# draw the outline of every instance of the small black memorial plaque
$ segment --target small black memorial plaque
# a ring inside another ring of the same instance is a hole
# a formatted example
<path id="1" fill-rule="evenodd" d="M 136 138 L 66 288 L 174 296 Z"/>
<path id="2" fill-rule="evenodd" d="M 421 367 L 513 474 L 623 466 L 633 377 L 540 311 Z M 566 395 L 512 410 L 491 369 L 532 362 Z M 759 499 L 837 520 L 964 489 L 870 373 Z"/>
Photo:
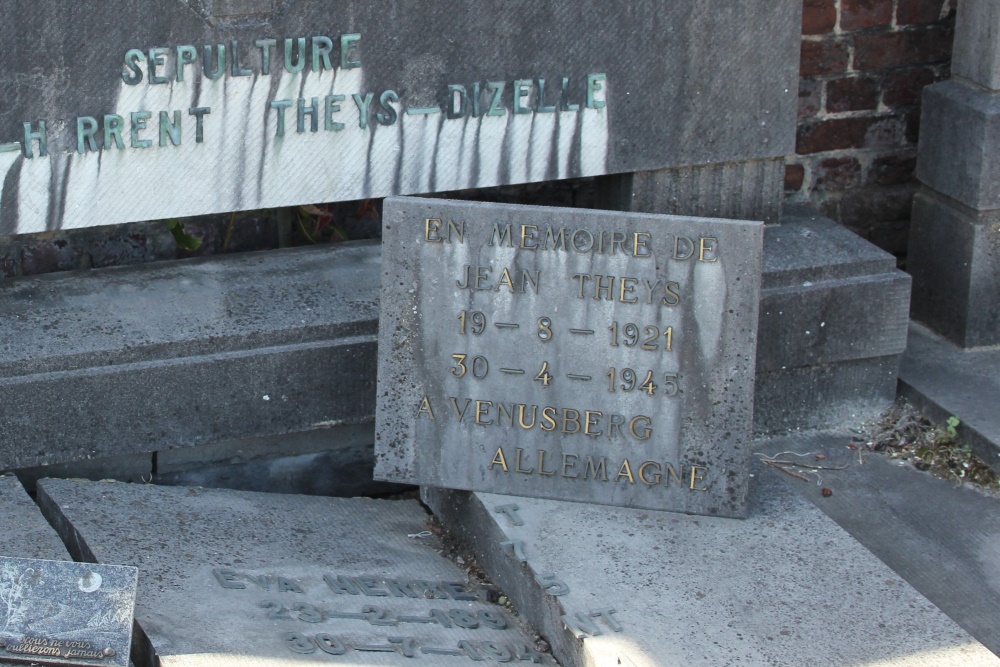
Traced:
<path id="1" fill-rule="evenodd" d="M 129 664 L 133 617 L 138 571 L 133 567 L 0 557 L 0 661 L 26 662 L 53 665 L 103 665 L 125 667 Z"/>
<path id="2" fill-rule="evenodd" d="M 392 197 L 385 204 L 378 380 L 376 478 L 500 493 L 738 517 L 746 511 L 763 225 L 755 222 Z"/>

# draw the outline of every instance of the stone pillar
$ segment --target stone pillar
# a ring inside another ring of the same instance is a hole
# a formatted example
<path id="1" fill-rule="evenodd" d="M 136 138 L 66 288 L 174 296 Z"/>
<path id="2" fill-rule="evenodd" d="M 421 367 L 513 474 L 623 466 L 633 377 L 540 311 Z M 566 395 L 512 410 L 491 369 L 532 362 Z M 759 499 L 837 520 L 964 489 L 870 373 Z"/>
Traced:
<path id="1" fill-rule="evenodd" d="M 922 187 L 914 199 L 908 261 L 913 280 L 911 316 L 962 347 L 970 347 L 1000 344 L 1000 4 L 993 0 L 962 0 L 958 7 L 951 80 L 930 86 L 924 90 L 917 172 Z"/>

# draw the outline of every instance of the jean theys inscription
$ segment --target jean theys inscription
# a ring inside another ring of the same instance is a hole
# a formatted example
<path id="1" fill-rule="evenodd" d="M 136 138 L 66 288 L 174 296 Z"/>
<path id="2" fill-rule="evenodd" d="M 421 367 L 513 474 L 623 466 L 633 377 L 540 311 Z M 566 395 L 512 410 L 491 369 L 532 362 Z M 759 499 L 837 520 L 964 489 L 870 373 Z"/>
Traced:
<path id="1" fill-rule="evenodd" d="M 377 477 L 456 488 L 735 516 L 743 514 L 746 494 L 762 225 L 749 222 L 394 198 L 386 206 L 377 427 Z"/>

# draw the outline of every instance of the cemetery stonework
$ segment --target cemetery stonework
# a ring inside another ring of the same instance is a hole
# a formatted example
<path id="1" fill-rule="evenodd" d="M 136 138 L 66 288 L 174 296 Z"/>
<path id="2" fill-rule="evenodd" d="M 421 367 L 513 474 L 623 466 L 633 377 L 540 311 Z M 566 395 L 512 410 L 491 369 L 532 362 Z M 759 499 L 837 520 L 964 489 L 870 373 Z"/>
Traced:
<path id="1" fill-rule="evenodd" d="M 0 87 L 7 100 L 0 111 L 0 234 L 11 234 L 408 193 L 432 192 L 697 165 L 769 159 L 776 174 L 778 159 L 791 152 L 796 78 L 794 25 L 784 4 L 711 1 L 688 3 L 633 2 L 628 12 L 594 0 L 577 3 L 486 0 L 452 7 L 382 1 L 341 3 L 332 17 L 326 5 L 306 2 L 165 3 L 152 20 L 145 2 L 115 0 L 93 7 L 41 0 L 11 4 L 0 32 Z M 655 17 L 658 28 L 636 31 L 637 17 Z M 724 71 L 727 85 L 709 84 Z M 776 178 L 759 184 L 781 189 Z M 763 43 L 750 34 L 773 35 Z"/>
<path id="2" fill-rule="evenodd" d="M 1000 344 L 1000 308 L 997 297 L 1000 286 L 1000 160 L 997 156 L 1000 145 L 1000 41 L 997 36 L 1000 25 L 1000 9 L 994 1 L 970 0 L 959 3 L 956 27 L 953 79 L 925 88 L 921 122 L 922 135 L 916 173 L 923 186 L 914 199 L 913 221 L 909 252 L 909 266 L 914 278 L 914 297 L 911 310 L 913 317 L 962 348 Z"/>
<path id="3" fill-rule="evenodd" d="M 375 477 L 387 480 L 621 505 L 737 516 L 745 515 L 763 224 L 748 222 L 549 208 L 472 204 L 429 199 L 389 199 L 385 205 Z"/>

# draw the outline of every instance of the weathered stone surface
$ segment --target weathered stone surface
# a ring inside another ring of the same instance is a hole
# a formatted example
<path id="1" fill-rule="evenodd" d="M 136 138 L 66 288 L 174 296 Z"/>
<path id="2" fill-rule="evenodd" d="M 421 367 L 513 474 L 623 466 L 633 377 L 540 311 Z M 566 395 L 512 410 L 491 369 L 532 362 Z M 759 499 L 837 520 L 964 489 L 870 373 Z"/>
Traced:
<path id="1" fill-rule="evenodd" d="M 128 667 L 132 638 L 132 614 L 135 601 L 137 571 L 134 567 L 6 557 L 0 555 L 0 594 L 3 602 L 0 611 L 0 661 L 29 661 L 33 664 L 68 666 L 98 664 Z"/>
<path id="2" fill-rule="evenodd" d="M 65 547 L 55 532 L 45 520 L 35 504 L 27 494 L 17 479 L 12 476 L 0 476 L 0 535 L 5 536 L 0 551 L 0 556 L 54 560 L 68 560 L 69 556 Z"/>
<path id="3" fill-rule="evenodd" d="M 463 569 L 440 555 L 438 538 L 426 531 L 428 516 L 416 501 L 381 501 L 361 498 L 349 499 L 44 479 L 38 485 L 43 506 L 58 522 L 81 558 L 134 563 L 141 570 L 136 610 L 137 650 L 132 653 L 137 667 L 268 664 L 408 664 L 415 658 L 432 665 L 470 662 L 470 656 L 489 657 L 504 651 L 529 656 L 535 644 L 514 616 L 495 603 L 495 593 L 469 582 Z M 550 656 L 534 653 L 541 664 L 553 664 Z"/>
<path id="4" fill-rule="evenodd" d="M 995 147 L 1000 145 L 1000 96 L 955 80 L 949 80 L 924 88 L 920 126 L 921 132 L 916 173 L 920 181 L 940 193 L 978 210 L 995 209 L 1000 208 L 1000 157 Z"/>
<path id="5" fill-rule="evenodd" d="M 379 248 L 370 242 L 230 257 L 222 260 L 190 260 L 64 276 L 50 275 L 3 282 L 0 316 L 4 322 L 0 360 L 3 441 L 0 445 L 0 469 L 302 431 L 371 419 L 373 413 Z"/>
<path id="6" fill-rule="evenodd" d="M 1000 344 L 1000 268 L 1000 209 L 977 211 L 963 206 L 925 188 L 915 196 L 910 239 L 908 268 L 913 277 L 912 317 L 930 327 L 953 342 L 965 348 Z"/>
<path id="7" fill-rule="evenodd" d="M 895 258 L 837 224 L 801 207 L 786 211 L 782 224 L 765 228 L 764 262 L 758 337 L 754 430 L 758 433 L 771 433 L 788 429 L 833 427 L 847 420 L 854 423 L 874 417 L 894 400 L 899 357 L 906 345 L 910 286 L 910 277 L 896 268 Z"/>
<path id="8" fill-rule="evenodd" d="M 804 429 L 843 427 L 844 424 L 856 424 L 875 419 L 892 404 L 896 397 L 897 381 L 901 354 L 889 356 L 847 360 L 781 369 L 762 370 L 757 373 L 755 391 L 754 433 L 759 435 Z"/>
<path id="9" fill-rule="evenodd" d="M 782 212 L 785 163 L 784 159 L 768 159 L 621 174 L 601 179 L 600 187 L 603 200 L 600 207 L 623 211 L 751 220 L 759 220 L 769 223 L 779 222 Z"/>
<path id="10" fill-rule="evenodd" d="M 740 516 L 745 512 L 747 449 L 750 432 L 763 224 L 741 221 L 400 198 L 385 201 L 376 446 L 377 479 L 640 507 Z"/>
<path id="11" fill-rule="evenodd" d="M 816 508 L 761 465 L 755 479 L 750 517 L 743 521 L 597 506 L 487 494 L 435 490 L 424 496 L 436 513 L 469 541 L 480 564 L 511 597 L 522 616 L 538 626 L 562 664 L 595 667 L 620 664 L 641 667 L 660 665 L 791 665 L 925 667 L 999 665 L 998 659 Z M 509 505 L 517 504 L 517 522 L 511 520 Z"/>
<path id="12" fill-rule="evenodd" d="M 951 69 L 953 76 L 965 78 L 979 85 L 1000 92 L 1000 6 L 990 0 L 966 0 L 957 7 L 955 33 Z"/>
<path id="13" fill-rule="evenodd" d="M 299 0 L 279 2 L 170 0 L 153 14 L 138 0 L 109 0 L 96 8 L 50 0 L 10 0 L 0 32 L 0 84 L 6 99 L 0 114 L 0 235 L 138 220 L 435 191 L 777 157 L 791 153 L 797 91 L 800 6 L 793 2 L 703 0 L 687 3 L 637 0 L 624 12 L 601 1 L 481 0 L 475 6 L 350 0 L 331 14 L 325 5 Z M 45 123 L 47 155 L 32 135 Z M 192 62 L 177 73 L 178 54 Z"/>

